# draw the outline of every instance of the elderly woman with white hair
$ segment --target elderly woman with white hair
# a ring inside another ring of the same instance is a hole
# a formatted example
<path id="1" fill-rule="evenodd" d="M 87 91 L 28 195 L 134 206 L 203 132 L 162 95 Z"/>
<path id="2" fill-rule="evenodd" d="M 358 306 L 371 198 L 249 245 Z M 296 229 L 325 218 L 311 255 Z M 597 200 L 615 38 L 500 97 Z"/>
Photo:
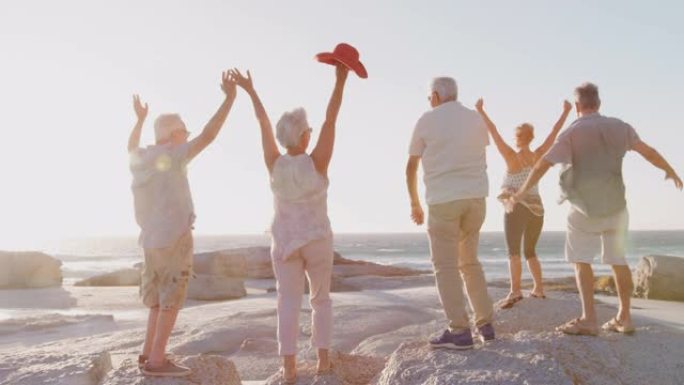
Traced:
<path id="1" fill-rule="evenodd" d="M 480 98 L 476 104 L 476 108 L 486 123 L 488 130 L 500 153 L 506 162 L 507 170 L 499 200 L 503 202 L 506 208 L 506 213 L 504 219 L 504 228 L 509 257 L 510 283 L 510 291 L 508 295 L 500 304 L 501 309 L 509 309 L 523 299 L 521 288 L 522 265 L 521 260 L 521 245 L 524 241 L 523 251 L 528 267 L 533 279 L 533 286 L 530 296 L 534 298 L 545 298 L 542 277 L 542 270 L 536 252 L 536 245 L 541 235 L 543 225 L 544 211 L 543 204 L 536 184 L 521 202 L 513 204 L 508 199 L 518 191 L 532 171 L 534 164 L 551 148 L 567 118 L 572 106 L 568 101 L 564 101 L 562 114 L 545 140 L 539 147 L 533 150 L 529 148 L 534 137 L 534 127 L 528 123 L 521 124 L 515 130 L 515 146 L 517 150 L 508 145 L 501 136 L 496 127 L 484 110 L 484 101 Z"/>
<path id="2" fill-rule="evenodd" d="M 347 67 L 339 63 L 336 67 L 336 83 L 328 105 L 325 119 L 316 146 L 310 154 L 306 152 L 312 132 L 304 108 L 298 108 L 283 114 L 276 126 L 277 133 L 275 137 L 267 114 L 254 88 L 249 70 L 245 78 L 237 69 L 231 71 L 231 76 L 251 97 L 257 118 L 260 124 L 264 159 L 270 175 L 271 188 L 274 195 L 275 213 L 271 227 L 272 243 L 272 257 L 278 292 L 277 303 L 279 352 L 283 359 L 283 373 L 286 383 L 294 383 L 296 379 L 296 359 L 299 324 L 298 320 L 307 276 L 309 281 L 310 301 L 312 312 L 312 346 L 318 349 L 318 374 L 330 373 L 331 365 L 328 354 L 332 336 L 332 303 L 329 295 L 333 261 L 333 238 L 327 211 L 328 168 L 334 147 L 335 127 L 348 71 Z M 281 154 L 276 144 L 276 136 L 278 141 L 286 150 L 285 154 Z"/>

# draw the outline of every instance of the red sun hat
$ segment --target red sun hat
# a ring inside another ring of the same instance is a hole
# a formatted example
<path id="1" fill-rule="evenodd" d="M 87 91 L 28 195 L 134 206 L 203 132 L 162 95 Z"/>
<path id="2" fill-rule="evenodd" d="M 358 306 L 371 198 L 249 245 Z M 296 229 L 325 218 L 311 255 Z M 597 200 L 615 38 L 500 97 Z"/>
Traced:
<path id="1" fill-rule="evenodd" d="M 320 62 L 332 65 L 337 65 L 337 63 L 341 63 L 351 70 L 352 70 L 361 78 L 367 78 L 367 72 L 363 64 L 359 60 L 359 53 L 354 47 L 346 43 L 339 43 L 331 53 L 329 52 L 318 53 L 314 58 Z"/>

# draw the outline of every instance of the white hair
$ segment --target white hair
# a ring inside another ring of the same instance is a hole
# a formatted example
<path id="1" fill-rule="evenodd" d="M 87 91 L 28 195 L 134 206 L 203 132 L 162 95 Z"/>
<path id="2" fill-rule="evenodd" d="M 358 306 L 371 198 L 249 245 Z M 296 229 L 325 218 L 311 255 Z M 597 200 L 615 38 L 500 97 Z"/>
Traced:
<path id="1" fill-rule="evenodd" d="M 166 113 L 158 116 L 154 123 L 155 137 L 156 141 L 158 142 L 169 139 L 174 131 L 180 129 L 184 129 L 184 124 L 179 114 L 171 113 Z"/>
<path id="2" fill-rule="evenodd" d="M 432 92 L 436 92 L 439 96 L 442 101 L 452 98 L 457 100 L 457 86 L 456 82 L 453 78 L 449 77 L 437 77 L 432 80 L 430 87 Z"/>
<path id="3" fill-rule="evenodd" d="M 286 148 L 294 147 L 298 145 L 301 136 L 303 132 L 309 129 L 306 113 L 304 109 L 300 107 L 284 113 L 283 114 L 278 121 L 276 125 L 276 135 L 277 139 L 282 146 Z"/>

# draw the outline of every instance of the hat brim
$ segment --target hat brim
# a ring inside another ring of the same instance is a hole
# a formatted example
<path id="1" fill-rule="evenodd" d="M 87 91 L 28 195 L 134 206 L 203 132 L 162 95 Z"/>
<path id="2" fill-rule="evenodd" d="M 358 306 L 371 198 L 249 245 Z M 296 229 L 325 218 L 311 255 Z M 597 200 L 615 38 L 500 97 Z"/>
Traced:
<path id="1" fill-rule="evenodd" d="M 320 62 L 331 65 L 335 65 L 338 63 L 342 63 L 348 68 L 356 73 L 359 77 L 364 79 L 368 77 L 366 69 L 360 61 L 356 61 L 350 62 L 344 59 L 333 54 L 335 53 L 323 52 L 325 53 L 320 53 L 315 56 L 315 59 Z"/>

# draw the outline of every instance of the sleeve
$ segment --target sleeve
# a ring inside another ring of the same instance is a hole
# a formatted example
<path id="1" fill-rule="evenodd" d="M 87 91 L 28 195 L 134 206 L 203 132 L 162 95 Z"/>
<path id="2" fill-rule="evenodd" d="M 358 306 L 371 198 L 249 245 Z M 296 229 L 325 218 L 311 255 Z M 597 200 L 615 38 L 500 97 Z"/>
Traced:
<path id="1" fill-rule="evenodd" d="M 412 136 L 409 148 L 409 155 L 414 156 L 422 156 L 425 149 L 426 145 L 421 133 L 421 126 L 422 118 L 416 124 Z"/>
<path id="2" fill-rule="evenodd" d="M 572 149 L 570 139 L 569 131 L 566 131 L 558 137 L 558 139 L 544 156 L 543 159 L 553 164 L 572 164 Z"/>
<path id="3" fill-rule="evenodd" d="M 641 142 L 641 140 L 635 129 L 630 125 L 626 123 L 625 122 L 626 128 L 626 146 L 625 151 L 629 151 L 633 149 L 636 144 Z"/>

